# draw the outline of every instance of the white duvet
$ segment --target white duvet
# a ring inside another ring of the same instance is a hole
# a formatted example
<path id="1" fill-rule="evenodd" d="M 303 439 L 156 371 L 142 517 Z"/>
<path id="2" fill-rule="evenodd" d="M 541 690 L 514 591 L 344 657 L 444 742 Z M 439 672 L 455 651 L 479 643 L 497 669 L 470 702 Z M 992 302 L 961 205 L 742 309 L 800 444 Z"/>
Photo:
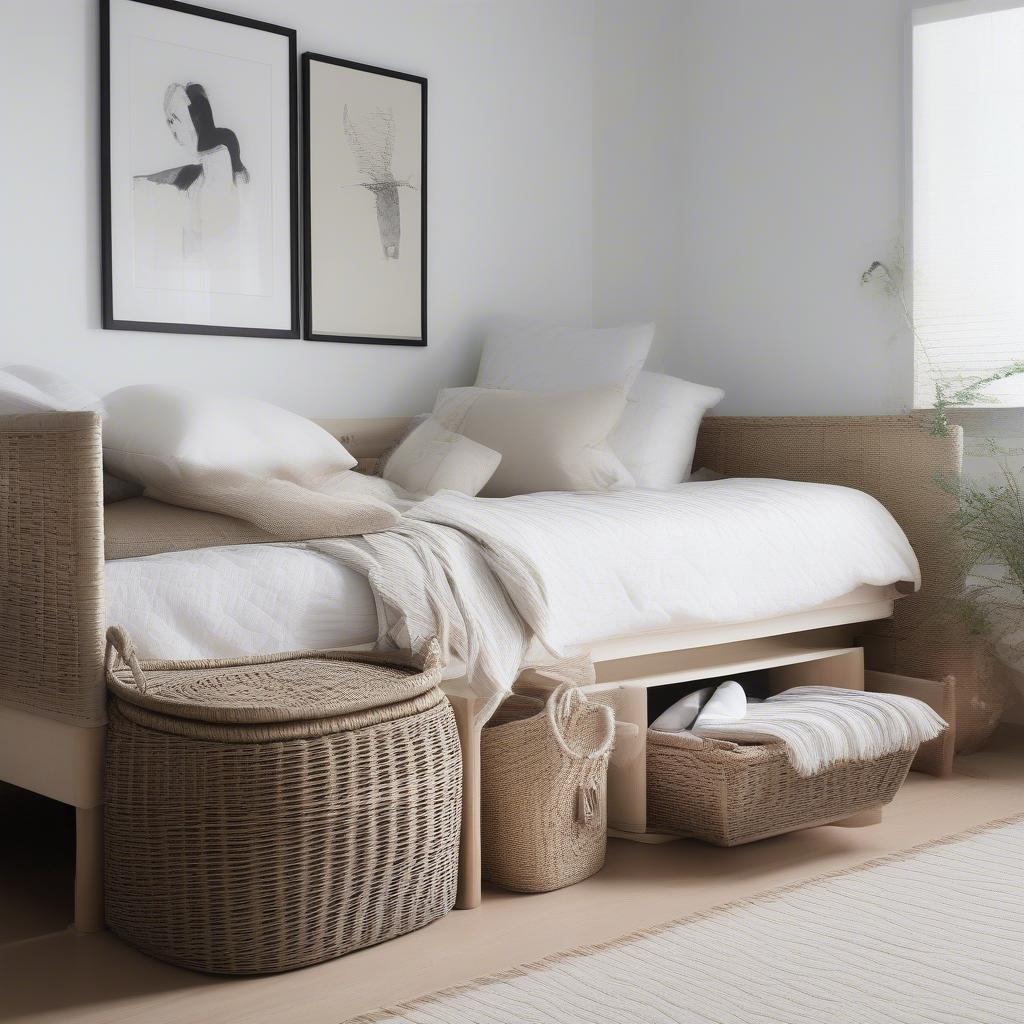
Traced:
<path id="1" fill-rule="evenodd" d="M 918 563 L 902 531 L 886 510 L 870 496 L 847 488 L 772 480 L 739 479 L 685 484 L 667 491 L 636 490 L 599 494 L 553 493 L 487 500 L 445 492 L 429 498 L 407 513 L 410 529 L 474 542 L 533 635 L 555 650 L 658 628 L 751 621 L 799 612 L 839 598 L 864 585 L 920 584 Z M 114 561 L 107 564 L 107 618 L 128 628 L 144 657 L 232 656 L 267 651 L 345 646 L 371 642 L 379 635 L 379 606 L 370 582 L 337 554 L 344 542 L 329 542 L 318 546 L 266 545 L 210 549 Z"/>

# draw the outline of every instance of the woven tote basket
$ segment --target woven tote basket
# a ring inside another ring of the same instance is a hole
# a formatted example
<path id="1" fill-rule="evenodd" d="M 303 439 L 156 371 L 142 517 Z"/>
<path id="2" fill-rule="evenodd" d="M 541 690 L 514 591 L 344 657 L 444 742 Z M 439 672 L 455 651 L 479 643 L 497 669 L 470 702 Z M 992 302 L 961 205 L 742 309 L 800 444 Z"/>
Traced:
<path id="1" fill-rule="evenodd" d="M 454 906 L 461 813 L 461 757 L 454 716 L 440 688 L 441 662 L 436 642 L 429 644 L 423 657 L 373 652 L 314 652 L 230 661 L 138 662 L 129 639 L 116 627 L 108 631 L 107 676 L 110 700 L 106 761 L 105 856 L 106 920 L 112 931 L 149 954 L 184 967 L 225 974 L 269 973 L 310 965 L 412 931 L 445 914 Z"/>
<path id="2" fill-rule="evenodd" d="M 615 730 L 611 708 L 588 701 L 575 683 L 565 682 L 545 700 L 516 693 L 506 699 L 481 734 L 482 877 L 505 888 L 522 892 L 545 892 L 573 884 L 594 874 L 603 866 L 607 839 L 606 800 L 607 767 Z"/>
<path id="3" fill-rule="evenodd" d="M 890 802 L 906 778 L 916 750 L 892 753 L 876 760 L 839 763 L 812 777 L 799 777 L 790 764 L 781 744 L 745 745 L 684 734 L 647 731 L 647 809 L 649 830 L 677 833 L 721 846 L 736 846 L 775 835 L 836 821 Z"/>

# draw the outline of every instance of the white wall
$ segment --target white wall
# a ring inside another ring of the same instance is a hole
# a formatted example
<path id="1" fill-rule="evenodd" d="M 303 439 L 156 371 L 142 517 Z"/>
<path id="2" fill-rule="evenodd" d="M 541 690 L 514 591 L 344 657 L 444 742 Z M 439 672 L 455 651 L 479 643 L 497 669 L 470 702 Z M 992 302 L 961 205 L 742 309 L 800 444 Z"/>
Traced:
<path id="1" fill-rule="evenodd" d="M 0 310 L 0 362 L 31 362 L 61 370 L 102 391 L 131 382 L 195 383 L 264 397 L 310 415 L 363 416 L 409 413 L 429 408 L 439 387 L 473 379 L 482 324 L 507 314 L 589 323 L 592 297 L 592 90 L 593 4 L 587 0 L 462 0 L 210 0 L 210 6 L 298 29 L 298 48 L 427 75 L 430 89 L 429 342 L 427 349 L 102 331 L 100 324 L 98 21 L 96 0 L 1 0 L 0 50 L 4 138 L 0 172 Z"/>
<path id="2" fill-rule="evenodd" d="M 654 359 L 671 372 L 727 390 L 720 411 L 730 414 L 869 414 L 899 411 L 911 398 L 912 347 L 892 306 L 859 286 L 860 272 L 874 259 L 888 257 L 900 232 L 904 175 L 903 81 L 904 11 L 902 0 L 599 0 L 595 60 L 595 317 L 601 324 L 652 316 L 659 324 Z"/>

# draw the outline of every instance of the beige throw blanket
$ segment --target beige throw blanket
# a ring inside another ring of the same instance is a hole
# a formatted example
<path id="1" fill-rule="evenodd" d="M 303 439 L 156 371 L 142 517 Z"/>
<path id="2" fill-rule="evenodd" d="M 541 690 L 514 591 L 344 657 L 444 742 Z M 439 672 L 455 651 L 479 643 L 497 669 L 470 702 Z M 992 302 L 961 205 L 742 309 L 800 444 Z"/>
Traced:
<path id="1" fill-rule="evenodd" d="M 507 575 L 504 582 L 493 572 L 484 548 L 464 532 L 449 527 L 404 518 L 394 529 L 361 537 L 313 541 L 306 545 L 336 558 L 367 578 L 375 599 L 378 621 L 378 648 L 418 650 L 424 641 L 437 635 L 444 652 L 463 661 L 473 690 L 496 701 L 513 686 L 525 659 L 533 633 L 524 620 L 542 618 L 546 608 L 543 595 L 529 585 L 529 579 L 517 575 L 518 587 Z"/>
<path id="2" fill-rule="evenodd" d="M 748 704 L 745 717 L 735 722 L 693 728 L 694 735 L 742 743 L 784 743 L 789 761 L 799 776 L 812 776 L 839 762 L 872 760 L 897 751 L 913 750 L 942 733 L 948 725 L 931 707 L 916 699 L 895 694 L 871 693 L 826 686 L 803 686 L 794 688 L 759 703 Z"/>

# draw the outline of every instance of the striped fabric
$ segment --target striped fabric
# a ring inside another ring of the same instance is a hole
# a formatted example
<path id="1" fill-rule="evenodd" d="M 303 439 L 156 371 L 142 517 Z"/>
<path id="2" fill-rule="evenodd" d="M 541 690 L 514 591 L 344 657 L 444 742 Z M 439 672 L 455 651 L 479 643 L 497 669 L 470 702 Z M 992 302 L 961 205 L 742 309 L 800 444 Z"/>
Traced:
<path id="1" fill-rule="evenodd" d="M 520 1022 L 682 1024 L 709 1022 L 720 1024 L 1018 1024 L 1024 1017 L 1024 819 L 1017 819 L 891 857 L 836 875 L 732 905 L 598 948 L 571 953 L 356 1021 L 419 1024 L 516 1024 Z"/>
<path id="2" fill-rule="evenodd" d="M 796 773 L 803 777 L 812 776 L 839 762 L 873 760 L 894 752 L 914 750 L 943 732 L 948 725 L 932 708 L 917 699 L 895 694 L 875 693 L 825 686 L 793 687 L 760 703 L 747 704 L 744 718 L 736 721 L 702 726 L 699 721 L 692 730 L 696 735 L 741 743 L 781 742 Z"/>

